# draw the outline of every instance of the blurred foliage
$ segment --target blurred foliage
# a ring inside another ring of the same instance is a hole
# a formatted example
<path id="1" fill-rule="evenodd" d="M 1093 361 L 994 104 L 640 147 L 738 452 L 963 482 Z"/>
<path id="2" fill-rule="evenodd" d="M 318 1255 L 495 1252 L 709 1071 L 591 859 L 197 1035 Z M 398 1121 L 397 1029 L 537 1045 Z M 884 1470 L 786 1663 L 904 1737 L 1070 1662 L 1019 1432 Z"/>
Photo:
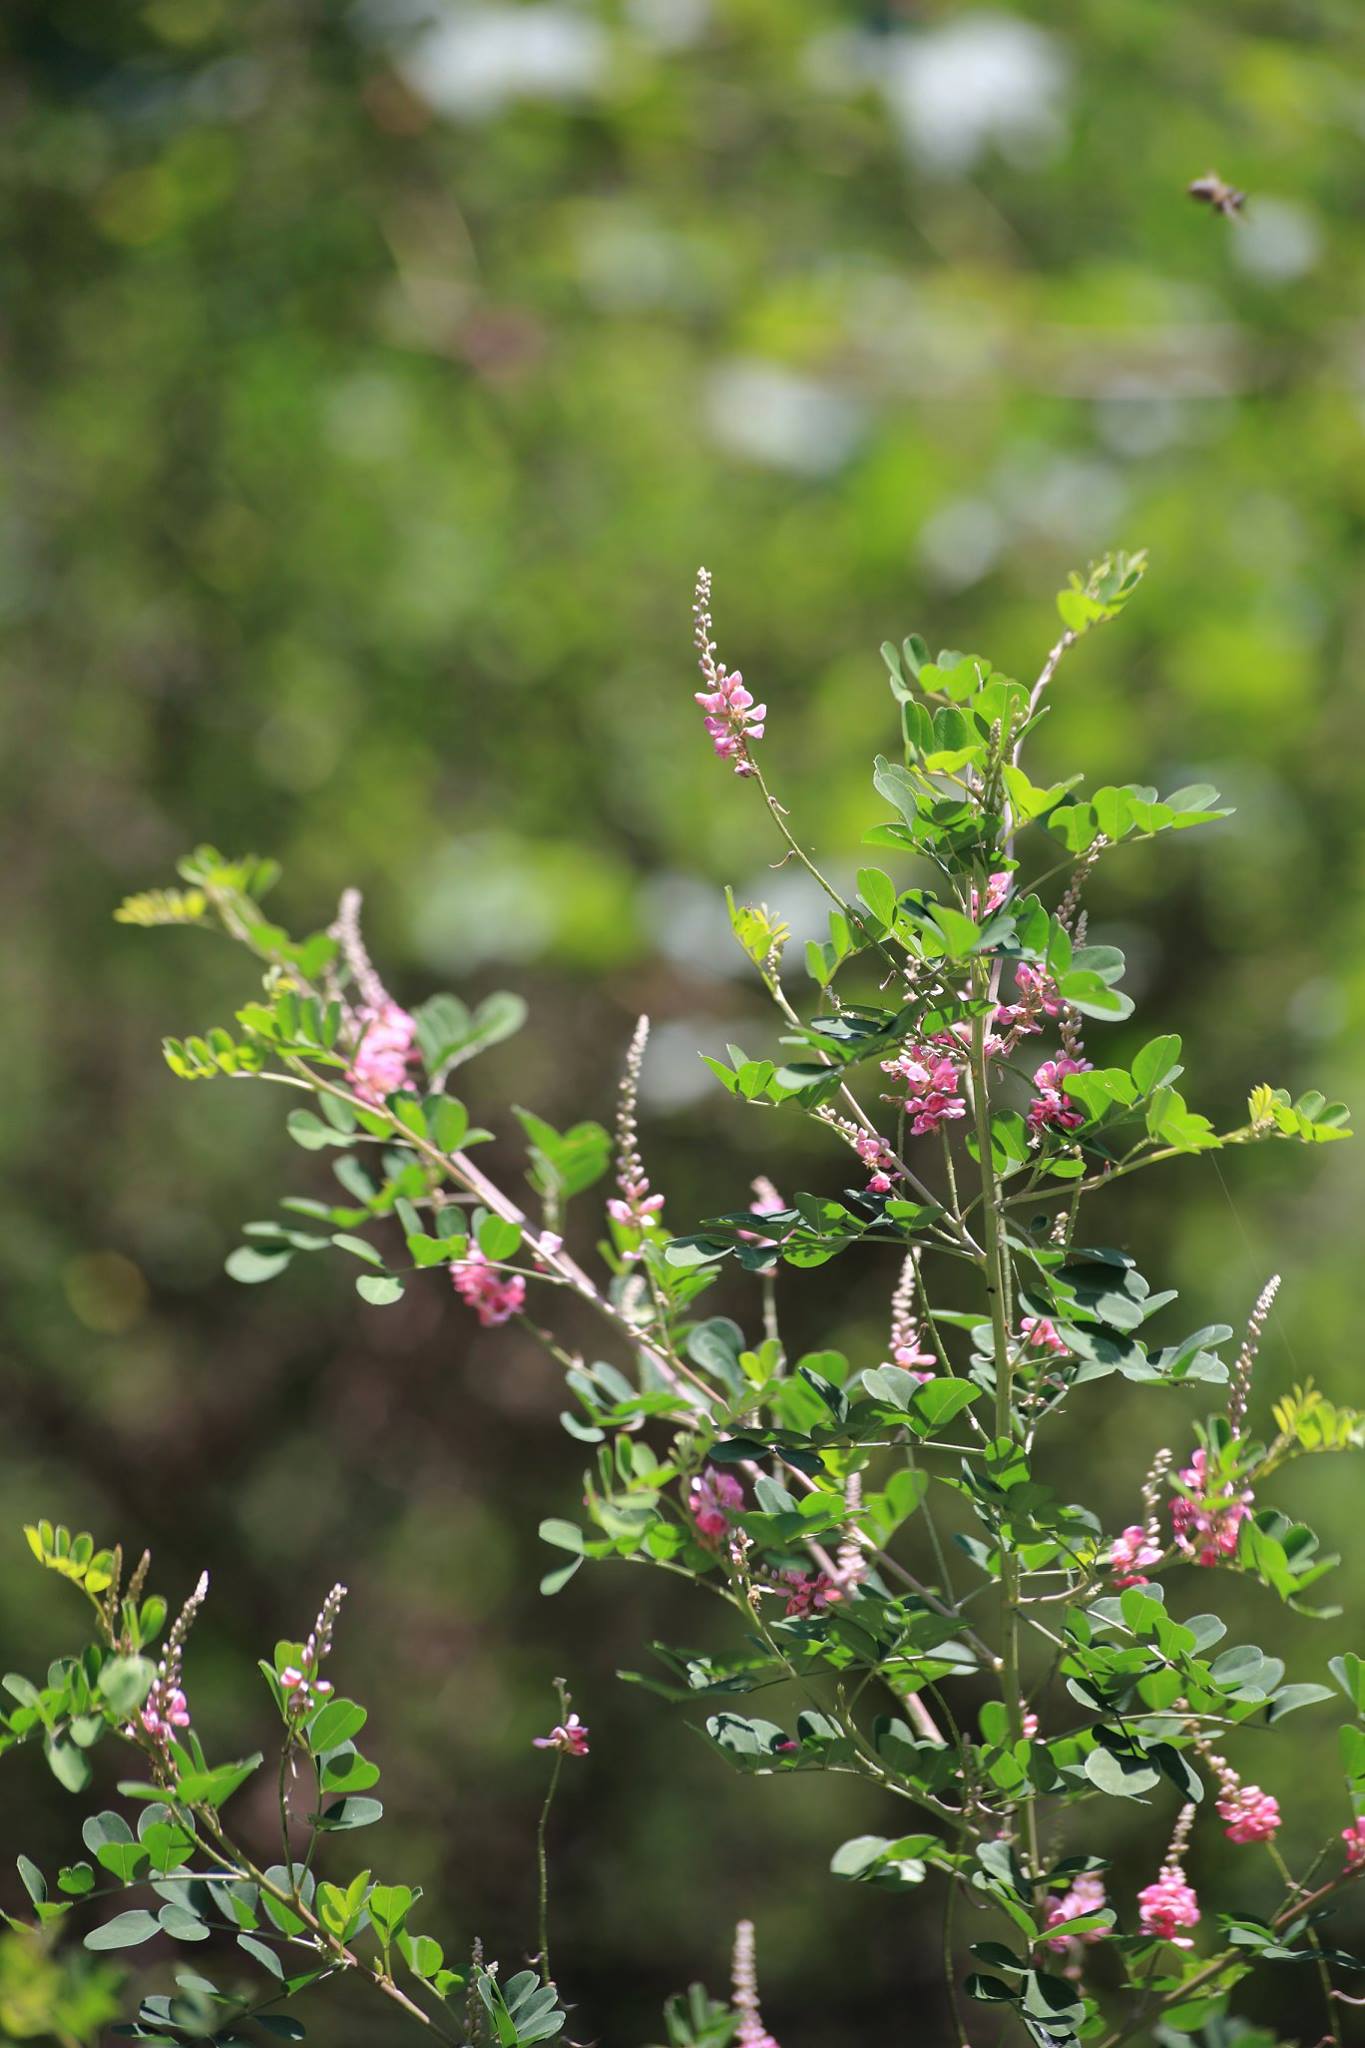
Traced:
<path id="1" fill-rule="evenodd" d="M 556 1897 L 586 2026 L 621 2041 L 656 2032 L 663 1995 L 698 1974 L 718 1983 L 736 1913 L 758 1921 L 777 2035 L 819 2048 L 922 1995 L 934 1940 L 894 1898 L 842 1893 L 818 1874 L 857 1814 L 830 1812 L 820 1785 L 779 1823 L 763 1780 L 736 1786 L 610 1673 L 644 1636 L 706 1631 L 703 1615 L 651 1613 L 628 1581 L 535 1602 L 537 1516 L 574 1506 L 580 1455 L 557 1428 L 558 1388 L 539 1359 L 472 1331 L 435 1289 L 383 1315 L 296 1269 L 269 1296 L 235 1289 L 220 1269 L 276 1126 L 265 1105 L 174 1088 L 157 1044 L 220 1013 L 231 970 L 192 930 L 144 940 L 109 915 L 199 839 L 281 855 L 292 922 L 323 921 L 343 880 L 366 889 L 370 937 L 400 998 L 515 985 L 533 1002 L 530 1031 L 489 1056 L 488 1101 L 520 1100 L 560 1125 L 605 1111 L 635 1011 L 652 1011 L 650 1167 L 677 1217 L 731 1206 L 753 1170 L 735 1112 L 696 1061 L 758 1016 L 720 892 L 768 899 L 803 940 L 818 914 L 697 729 L 686 610 L 697 560 L 714 569 L 721 649 L 771 707 L 764 762 L 850 874 L 874 803 L 861 764 L 894 727 L 877 645 L 915 629 L 1031 674 L 1040 597 L 1108 545 L 1148 546 L 1155 570 L 1123 630 L 1078 650 L 1048 724 L 1042 767 L 1219 783 L 1240 816 L 1200 845 L 1115 857 L 1094 892 L 1095 933 L 1123 942 L 1149 1022 L 1184 1032 L 1197 1105 L 1216 1117 L 1268 1076 L 1361 1100 L 1364 600 L 1353 568 L 1364 519 L 1358 190 L 1365 37 L 1351 0 L 1071 0 L 996 8 L 886 0 L 490 0 L 11 1 L 0 20 L 0 272 L 5 376 L 4 735 L 9 1081 L 0 1109 L 7 1368 L 0 1389 L 0 1483 L 14 1529 L 0 1576 L 0 1641 L 34 1643 L 38 1599 L 17 1524 L 46 1510 L 153 1545 L 167 1590 L 216 1572 L 196 1652 L 196 1710 L 212 1722 L 217 1674 L 306 1622 L 338 1572 L 356 1593 L 337 1652 L 343 1673 L 387 1665 L 405 1709 L 373 1734 L 414 1865 L 495 1950 L 527 1923 L 545 1680 L 566 1669 L 595 1735 L 591 1770 L 568 1789 Z M 1272 1267 L 1288 1280 L 1265 1353 L 1265 1395 L 1312 1376 L 1331 1401 L 1359 1400 L 1353 1341 L 1361 1151 L 1189 1162 L 1160 1193 L 1116 1196 L 1112 1230 L 1180 1283 L 1192 1310 L 1236 1320 Z M 885 1296 L 826 1278 L 797 1296 L 811 1335 L 869 1355 L 883 1342 Z M 72 1849 L 44 1769 L 11 1768 L 2 1831 L 42 1861 Z M 1331 1726 L 1306 1717 L 1294 1845 L 1337 1826 Z M 1153 1446 L 1105 1391 L 1083 1442 L 1127 1499 Z M 1318 1526 L 1347 1528 L 1359 1480 L 1348 1461 L 1313 1485 Z M 1240 220 L 1192 204 L 1184 186 L 1213 167 L 1250 194 Z M 644 1841 L 669 1844 L 668 1881 L 642 1879 Z"/>

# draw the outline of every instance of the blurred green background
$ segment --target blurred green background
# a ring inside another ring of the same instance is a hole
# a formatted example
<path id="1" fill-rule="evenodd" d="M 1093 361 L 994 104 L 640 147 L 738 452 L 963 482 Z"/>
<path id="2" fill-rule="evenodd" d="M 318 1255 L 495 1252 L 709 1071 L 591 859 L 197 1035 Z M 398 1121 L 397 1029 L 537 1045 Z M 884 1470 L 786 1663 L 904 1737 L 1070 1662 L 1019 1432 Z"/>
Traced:
<path id="1" fill-rule="evenodd" d="M 707 1604 L 604 1569 L 542 1603 L 537 1518 L 575 1510 L 583 1452 L 559 1430 L 555 1372 L 514 1338 L 481 1333 L 437 1280 L 386 1312 L 358 1305 L 341 1270 L 305 1264 L 258 1292 L 222 1275 L 240 1221 L 325 1174 L 286 1142 L 268 1093 L 175 1084 L 157 1039 L 220 1020 L 245 991 L 239 959 L 193 934 L 129 932 L 109 914 L 197 840 L 279 855 L 286 922 L 326 923 L 343 882 L 364 887 L 371 944 L 399 998 L 516 987 L 533 1002 L 531 1028 L 472 1069 L 466 1091 L 515 1175 L 509 1098 L 560 1122 L 606 1115 L 635 1013 L 652 1012 L 645 1143 L 676 1228 L 735 1203 L 760 1167 L 788 1186 L 837 1187 L 843 1162 L 793 1139 L 774 1157 L 699 1066 L 696 1045 L 769 1044 L 772 1028 L 725 926 L 720 885 L 781 904 L 804 937 L 820 911 L 777 858 L 758 800 L 711 759 L 693 702 L 688 606 L 697 561 L 713 568 L 721 649 L 771 707 L 764 764 L 834 871 L 851 873 L 876 801 L 866 763 L 895 733 L 877 643 L 914 629 L 1031 675 L 1056 629 L 1051 596 L 1069 570 L 1114 545 L 1150 547 L 1152 576 L 1124 620 L 1071 658 L 1040 746 L 1043 769 L 1171 785 L 1209 776 L 1240 808 L 1228 826 L 1104 863 L 1091 899 L 1096 935 L 1126 946 L 1142 1021 L 1184 1031 L 1196 1105 L 1231 1119 L 1257 1080 L 1362 1096 L 1363 525 L 1365 24 L 1353 0 L 1070 0 L 1004 7 L 785 0 L 144 0 L 11 0 L 0 19 L 4 696 L 7 1085 L 0 1099 L 6 1359 L 0 1389 L 0 1651 L 25 1670 L 70 1641 L 77 1615 L 27 1563 L 17 1525 L 41 1512 L 152 1551 L 170 1597 L 214 1574 L 189 1671 L 197 1721 L 217 1753 L 242 1754 L 269 1726 L 253 1658 L 306 1626 L 334 1576 L 351 1585 L 334 1675 L 370 1702 L 390 1832 L 361 1846 L 430 1889 L 429 1928 L 456 1949 L 477 1931 L 508 1964 L 532 1937 L 532 1842 L 552 1673 L 566 1674 L 594 1739 L 556 1814 L 555 1942 L 582 2039 L 656 2039 L 662 1997 L 698 1973 L 720 1988 L 735 1915 L 757 1919 L 769 2022 L 791 2048 L 940 2037 L 933 1906 L 833 1885 L 826 1859 L 845 1835 L 900 1824 L 846 1780 L 734 1780 L 671 1709 L 614 1679 L 652 1639 L 710 1641 Z M 1287 1275 L 1261 1391 L 1304 1377 L 1359 1401 L 1360 1149 L 1195 1159 L 1114 1196 L 1104 1230 L 1183 1292 L 1182 1327 L 1243 1317 L 1268 1270 Z M 1188 1446 L 1188 1407 L 1106 1381 L 1077 1404 L 1071 1481 L 1120 1526 L 1155 1445 Z M 1291 1860 L 1345 1822 L 1330 1707 L 1238 1759 L 1285 1802 Z M 890 1275 L 842 1262 L 791 1284 L 790 1333 L 880 1358 Z M 51 1866 L 76 1852 L 80 1810 L 27 1753 L 5 1760 L 1 1845 Z M 1292 1472 L 1280 1497 L 1349 1551 L 1337 1596 L 1361 1613 L 1358 1464 Z M 1237 1590 L 1238 1627 L 1287 1644 L 1303 1679 L 1362 1633 L 1293 1621 Z M 1122 1902 L 1151 1875 L 1170 1816 L 1111 1809 Z M 1253 1910 L 1270 1876 L 1203 1829 L 1193 1873 L 1222 1866 Z M 1251 194 L 1240 222 L 1195 207 L 1183 188 L 1212 165 Z M 1297 1974 L 1242 2008 L 1316 2039 Z M 269 1846 L 268 1787 L 239 1813 Z M 752 1299 L 707 1298 L 753 1324 Z"/>

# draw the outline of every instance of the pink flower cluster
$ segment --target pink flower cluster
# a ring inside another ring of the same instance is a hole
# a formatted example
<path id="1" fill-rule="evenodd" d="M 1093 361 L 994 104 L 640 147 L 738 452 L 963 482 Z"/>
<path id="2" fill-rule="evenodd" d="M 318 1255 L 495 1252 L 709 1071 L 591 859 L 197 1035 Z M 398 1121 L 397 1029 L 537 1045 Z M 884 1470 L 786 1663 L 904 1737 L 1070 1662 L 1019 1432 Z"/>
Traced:
<path id="1" fill-rule="evenodd" d="M 739 672 L 730 673 L 717 658 L 710 611 L 711 577 L 704 567 L 698 573 L 693 607 L 695 644 L 706 689 L 694 693 L 705 714 L 705 725 L 717 756 L 732 761 L 737 775 L 752 776 L 757 771 L 748 751 L 751 742 L 763 738 L 767 706 L 755 703 Z"/>
<path id="2" fill-rule="evenodd" d="M 307 1711 L 324 1700 L 334 1689 L 331 1682 L 315 1676 L 311 1678 L 300 1668 L 288 1665 L 280 1673 L 280 1684 L 290 1697 L 290 1711 L 300 1713 Z"/>
<path id="3" fill-rule="evenodd" d="M 346 1076 L 354 1092 L 370 1103 L 381 1105 L 388 1095 L 404 1087 L 413 1053 L 416 1033 L 416 1019 L 386 996 L 380 1005 L 367 1007 L 359 1012 L 361 1034 Z"/>
<path id="4" fill-rule="evenodd" d="M 170 1741 L 174 1729 L 189 1727 L 191 1718 L 185 1693 L 178 1684 L 168 1684 L 159 1675 L 152 1685 L 140 1714 L 141 1725 L 146 1732 L 162 1744 Z"/>
<path id="5" fill-rule="evenodd" d="M 895 1060 L 882 1062 L 882 1070 L 905 1082 L 906 1090 L 905 1108 L 912 1133 L 917 1136 L 929 1135 L 941 1128 L 944 1123 L 963 1118 L 966 1113 L 960 1068 L 956 1060 L 931 1041 L 926 1045 L 907 1048 Z"/>
<path id="6" fill-rule="evenodd" d="M 1178 1929 L 1196 1926 L 1201 1918 L 1196 1894 L 1186 1880 L 1182 1867 L 1177 1863 L 1164 1865 L 1158 1879 L 1138 1893 L 1141 1932 L 1187 1949 L 1194 1945 L 1191 1939 L 1178 1933 Z"/>
<path id="7" fill-rule="evenodd" d="M 1026 1350 L 1054 1355 L 1068 1355 L 1068 1346 L 1057 1331 L 1051 1320 L 1045 1317 L 1026 1316 L 1021 1319 L 1020 1332 Z"/>
<path id="8" fill-rule="evenodd" d="M 545 1749 L 554 1749 L 566 1755 L 580 1757 L 589 1754 L 589 1730 L 581 1721 L 579 1715 L 575 1712 L 569 1714 L 565 1722 L 554 1727 L 548 1735 L 532 1738 L 533 1746 Z"/>
<path id="9" fill-rule="evenodd" d="M 287 1665 L 280 1671 L 279 1681 L 288 1698 L 288 1710 L 291 1715 L 302 1716 L 324 1701 L 334 1690 L 332 1682 L 317 1676 L 321 1661 L 330 1653 L 336 1619 L 347 1588 L 338 1582 L 330 1590 L 301 1651 L 300 1663 Z"/>
<path id="10" fill-rule="evenodd" d="M 1350 1827 L 1342 1830 L 1342 1839 L 1346 1846 L 1346 1860 L 1347 1868 L 1353 1871 L 1365 1867 L 1365 1816 L 1357 1818 Z"/>
<path id="11" fill-rule="evenodd" d="M 803 1618 L 822 1611 L 844 1599 L 844 1593 L 835 1580 L 824 1570 L 808 1574 L 797 1569 L 780 1573 L 780 1587 L 787 1595 L 786 1616 Z"/>
<path id="12" fill-rule="evenodd" d="M 635 1178 L 618 1178 L 621 1195 L 609 1199 L 606 1206 L 610 1217 L 623 1227 L 640 1228 L 658 1214 L 664 1204 L 664 1195 L 650 1192 L 649 1178 L 642 1174 Z"/>
<path id="13" fill-rule="evenodd" d="M 1000 907 L 1009 893 L 1012 875 L 1007 871 L 1000 871 L 989 875 L 984 900 L 984 914 L 981 907 L 977 888 L 973 886 L 970 892 L 970 916 L 979 922 L 983 915 L 989 916 Z"/>
<path id="14" fill-rule="evenodd" d="M 916 1257 L 911 1252 L 905 1258 L 892 1299 L 892 1309 L 889 1335 L 891 1358 L 885 1362 L 916 1373 L 921 1382 L 934 1378 L 938 1361 L 936 1355 L 925 1347 L 920 1326 L 913 1312 L 917 1281 Z"/>
<path id="15" fill-rule="evenodd" d="M 736 774 L 750 777 L 757 772 L 748 752 L 749 742 L 763 738 L 767 705 L 756 704 L 739 671 L 728 673 L 720 667 L 715 689 L 693 693 L 705 712 L 704 723 L 718 758 L 733 760 Z"/>
<path id="16" fill-rule="evenodd" d="M 1011 1044 L 1022 1036 L 1042 1031 L 1042 1017 L 1054 1018 L 1060 1014 L 1063 1006 L 1052 982 L 1041 970 L 1027 963 L 1019 963 L 1015 973 L 1015 983 L 1020 997 L 1015 1003 L 1000 1003 L 993 1013 L 993 1021 L 1008 1035 L 1007 1042 Z"/>
<path id="17" fill-rule="evenodd" d="M 1086 1121 L 1085 1112 L 1063 1092 L 1063 1083 L 1068 1076 L 1089 1071 L 1091 1063 L 1064 1053 L 1053 1060 L 1043 1062 L 1034 1072 L 1033 1085 L 1037 1092 L 1029 1104 L 1027 1115 L 1028 1128 L 1037 1138 L 1047 1129 L 1064 1131 L 1077 1128 Z"/>
<path id="18" fill-rule="evenodd" d="M 492 1268 L 482 1251 L 476 1246 L 471 1246 L 464 1259 L 449 1268 L 453 1286 L 466 1305 L 474 1309 L 482 1326 L 487 1328 L 503 1324 L 523 1308 L 526 1292 L 525 1278 L 518 1274 L 505 1275 Z"/>
<path id="19" fill-rule="evenodd" d="M 1238 1492 L 1234 1481 L 1222 1481 L 1210 1490 L 1206 1451 L 1202 1447 L 1193 1453 L 1191 1465 L 1180 1472 L 1179 1479 L 1194 1497 L 1178 1496 L 1172 1501 L 1171 1514 L 1176 1543 L 1183 1552 L 1201 1566 L 1213 1567 L 1236 1551 L 1241 1524 L 1250 1513 L 1253 1496 L 1250 1490 Z"/>
<path id="20" fill-rule="evenodd" d="M 686 1506 L 701 1541 L 711 1547 L 723 1538 L 729 1529 L 731 1516 L 742 1511 L 744 1504 L 742 1485 L 735 1476 L 708 1465 L 702 1473 L 694 1476 L 690 1482 Z"/>
<path id="21" fill-rule="evenodd" d="M 1230 1772 L 1222 1794 L 1216 1802 L 1216 1810 L 1223 1821 L 1227 1838 L 1237 1844 L 1266 1842 L 1272 1839 L 1280 1826 L 1281 1814 L 1276 1798 L 1255 1785 L 1241 1785 Z"/>
<path id="22" fill-rule="evenodd" d="M 1113 1542 L 1108 1555 L 1108 1565 L 1119 1588 L 1150 1583 L 1143 1567 L 1159 1562 L 1163 1553 L 1161 1544 L 1141 1525 L 1128 1525 Z"/>
<path id="23" fill-rule="evenodd" d="M 768 2030 L 762 2018 L 757 1983 L 754 1928 L 750 1921 L 740 1921 L 736 1928 L 732 1969 L 733 2007 L 739 2021 L 735 2036 L 736 2048 L 778 2048 L 778 2043 Z"/>
<path id="24" fill-rule="evenodd" d="M 1107 1903 L 1104 1882 L 1098 1874 L 1086 1872 L 1076 1878 L 1066 1893 L 1052 1897 L 1049 1901 L 1045 1925 L 1048 1930 L 1065 1930 L 1066 1923 L 1102 1911 Z M 1056 1952 L 1066 1952 L 1072 1941 L 1094 1943 L 1104 1939 L 1109 1932 L 1108 1928 L 1094 1928 L 1072 1937 L 1063 1931 L 1052 1936 L 1047 1945 Z"/>
<path id="25" fill-rule="evenodd" d="M 860 1131 L 854 1139 L 854 1148 L 859 1157 L 870 1170 L 868 1191 L 874 1193 L 888 1193 L 901 1172 L 894 1155 L 886 1142 L 874 1133 Z"/>

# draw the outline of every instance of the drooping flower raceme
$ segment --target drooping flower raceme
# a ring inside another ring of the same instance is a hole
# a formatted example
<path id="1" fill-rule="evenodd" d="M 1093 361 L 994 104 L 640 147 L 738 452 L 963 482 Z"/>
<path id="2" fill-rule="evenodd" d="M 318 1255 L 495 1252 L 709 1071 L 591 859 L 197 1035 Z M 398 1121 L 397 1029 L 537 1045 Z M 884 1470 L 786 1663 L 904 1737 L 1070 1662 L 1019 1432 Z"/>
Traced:
<path id="1" fill-rule="evenodd" d="M 1273 1839 L 1281 1823 L 1279 1804 L 1275 1797 L 1254 1784 L 1244 1785 L 1234 1767 L 1223 1757 L 1201 1741 L 1198 1746 L 1219 1783 L 1216 1811 L 1225 1824 L 1227 1839 L 1239 1844 L 1267 1842 Z"/>
<path id="2" fill-rule="evenodd" d="M 1091 1070 L 1089 1061 L 1061 1053 L 1056 1059 L 1043 1062 L 1034 1072 L 1033 1083 L 1036 1092 L 1029 1105 L 1027 1119 L 1029 1129 L 1036 1138 L 1048 1129 L 1063 1131 L 1075 1129 L 1086 1122 L 1085 1111 L 1063 1092 L 1063 1083 L 1068 1076 Z"/>
<path id="3" fill-rule="evenodd" d="M 471 1246 L 463 1259 L 449 1267 L 452 1284 L 466 1305 L 473 1309 L 484 1328 L 503 1325 L 524 1306 L 527 1282 L 520 1274 L 503 1274 L 492 1267 L 478 1246 Z"/>
<path id="4" fill-rule="evenodd" d="M 1225 1831 L 1227 1838 L 1235 1843 L 1257 1843 L 1272 1840 L 1280 1825 L 1280 1810 L 1276 1798 L 1255 1785 L 1236 1784 L 1234 1789 L 1226 1791 L 1217 1801 L 1217 1812 L 1226 1824 Z"/>
<path id="5" fill-rule="evenodd" d="M 935 1045 L 913 1045 L 904 1049 L 895 1059 L 882 1062 L 882 1070 L 905 1083 L 904 1109 L 914 1136 L 931 1135 L 946 1123 L 966 1117 L 960 1065 L 949 1053 Z"/>

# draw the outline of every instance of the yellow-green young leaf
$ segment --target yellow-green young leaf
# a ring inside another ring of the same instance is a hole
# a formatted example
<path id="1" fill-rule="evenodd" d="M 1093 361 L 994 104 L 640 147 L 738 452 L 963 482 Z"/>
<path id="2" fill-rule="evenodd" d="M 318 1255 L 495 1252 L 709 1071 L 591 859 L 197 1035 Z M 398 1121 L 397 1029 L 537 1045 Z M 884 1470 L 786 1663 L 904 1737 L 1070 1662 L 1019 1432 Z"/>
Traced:
<path id="1" fill-rule="evenodd" d="M 761 971 L 771 961 L 776 967 L 776 961 L 789 936 L 789 927 L 785 921 L 770 911 L 766 905 L 742 905 L 736 903 L 732 889 L 727 886 L 725 893 L 732 930 L 741 947 Z"/>
<path id="2" fill-rule="evenodd" d="M 367 1902 L 371 1920 L 382 1943 L 386 1948 L 399 1932 L 414 1901 L 415 1894 L 410 1887 L 376 1884 L 371 1889 Z"/>
<path id="3" fill-rule="evenodd" d="M 156 889 L 126 897 L 113 914 L 115 921 L 147 928 L 159 926 L 203 923 L 206 914 L 207 899 L 201 890 Z"/>

